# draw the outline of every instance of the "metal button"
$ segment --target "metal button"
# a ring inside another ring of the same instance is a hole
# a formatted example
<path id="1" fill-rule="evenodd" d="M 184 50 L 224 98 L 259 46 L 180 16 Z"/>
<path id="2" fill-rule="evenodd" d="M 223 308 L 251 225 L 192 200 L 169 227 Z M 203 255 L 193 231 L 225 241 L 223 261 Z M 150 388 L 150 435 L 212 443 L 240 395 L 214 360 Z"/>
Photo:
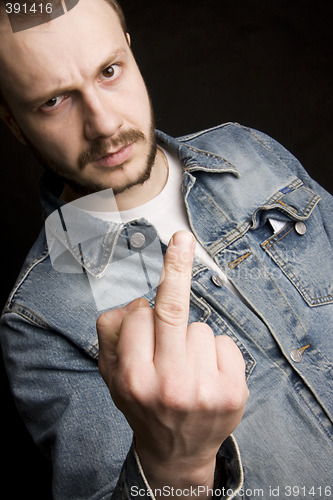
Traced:
<path id="1" fill-rule="evenodd" d="M 298 349 L 292 349 L 290 352 L 290 356 L 293 361 L 297 363 L 301 362 L 302 358 L 302 352 Z"/>
<path id="2" fill-rule="evenodd" d="M 298 221 L 295 225 L 295 229 L 298 234 L 301 235 L 305 235 L 307 229 L 306 225 L 302 222 Z"/>
<path id="3" fill-rule="evenodd" d="M 211 278 L 213 283 L 218 287 L 222 287 L 224 285 L 224 281 L 223 280 L 218 274 L 213 274 Z"/>
<path id="4" fill-rule="evenodd" d="M 291 350 L 290 352 L 290 356 L 293 361 L 297 363 L 301 362 L 303 354 L 307 348 L 308 349 L 310 346 L 309 344 L 305 346 L 297 349 L 296 348 Z"/>
<path id="5" fill-rule="evenodd" d="M 145 235 L 139 232 L 135 232 L 130 238 L 130 242 L 133 248 L 141 248 L 145 243 L 146 240 Z"/>

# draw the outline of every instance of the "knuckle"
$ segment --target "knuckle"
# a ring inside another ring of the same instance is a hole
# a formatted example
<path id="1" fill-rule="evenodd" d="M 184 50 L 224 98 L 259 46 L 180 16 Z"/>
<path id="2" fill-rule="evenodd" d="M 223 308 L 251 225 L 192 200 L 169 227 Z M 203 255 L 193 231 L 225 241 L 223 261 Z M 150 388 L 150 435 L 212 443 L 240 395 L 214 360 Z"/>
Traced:
<path id="1" fill-rule="evenodd" d="M 155 307 L 155 314 L 158 320 L 166 324 L 174 326 L 183 325 L 184 317 L 187 311 L 186 308 L 180 299 L 164 297 L 163 300 L 156 302 Z"/>
<path id="2" fill-rule="evenodd" d="M 117 375 L 113 381 L 113 388 L 118 395 L 125 401 L 129 401 L 133 399 L 136 393 L 135 382 L 135 378 L 132 377 L 130 373 L 124 373 L 120 370 Z"/>
<path id="3" fill-rule="evenodd" d="M 217 403 L 217 396 L 212 391 L 211 392 L 207 386 L 199 385 L 196 392 L 196 407 L 198 411 L 207 412 L 214 412 L 218 406 Z"/>
<path id="4" fill-rule="evenodd" d="M 243 404 L 243 399 L 238 396 L 232 395 L 225 399 L 225 403 L 224 407 L 226 413 L 231 414 L 239 412 L 242 408 L 244 403 Z"/>
<path id="5" fill-rule="evenodd" d="M 226 412 L 231 414 L 236 413 L 242 410 L 245 406 L 246 402 L 248 398 L 248 389 L 245 383 L 245 387 L 236 387 L 232 390 L 230 390 L 228 394 L 224 396 L 224 407 Z"/>
<path id="6" fill-rule="evenodd" d="M 179 383 L 179 380 L 167 378 L 161 382 L 159 388 L 159 405 L 164 411 L 167 410 L 179 413 L 184 413 L 188 411 L 188 405 L 187 398 L 183 395 L 187 393 L 183 389 L 183 385 Z M 179 389 L 182 387 L 182 390 Z"/>
<path id="7" fill-rule="evenodd" d="M 164 269 L 164 279 L 168 282 L 172 282 L 177 280 L 177 282 L 188 279 L 189 275 L 188 269 L 184 262 L 180 261 L 176 260 L 178 261 L 169 262 L 165 264 Z"/>
<path id="8" fill-rule="evenodd" d="M 170 279 L 180 279 L 182 276 L 187 277 L 192 266 L 192 253 L 178 249 L 174 249 L 169 251 L 168 257 L 164 263 L 164 268 L 166 276 Z"/>
<path id="9" fill-rule="evenodd" d="M 143 386 L 141 376 L 140 378 L 135 370 L 123 368 L 119 368 L 113 379 L 113 390 L 117 395 L 118 399 L 128 402 L 136 401 L 140 401 L 144 396 Z"/>
<path id="10" fill-rule="evenodd" d="M 122 308 L 111 310 L 105 312 L 98 317 L 96 321 L 96 328 L 99 335 L 107 334 L 114 331 L 114 330 L 118 330 L 122 319 L 124 315 L 124 312 Z"/>
<path id="11" fill-rule="evenodd" d="M 105 331 L 103 330 L 107 329 L 110 323 L 109 316 L 111 316 L 107 313 L 103 313 L 97 318 L 96 323 L 96 327 L 98 332 Z"/>
<path id="12" fill-rule="evenodd" d="M 149 307 L 139 307 L 135 309 L 128 312 L 125 317 L 122 324 L 126 324 L 128 321 L 137 323 L 137 325 L 144 329 L 147 327 L 147 323 L 153 316 L 153 312 L 151 308 Z"/>

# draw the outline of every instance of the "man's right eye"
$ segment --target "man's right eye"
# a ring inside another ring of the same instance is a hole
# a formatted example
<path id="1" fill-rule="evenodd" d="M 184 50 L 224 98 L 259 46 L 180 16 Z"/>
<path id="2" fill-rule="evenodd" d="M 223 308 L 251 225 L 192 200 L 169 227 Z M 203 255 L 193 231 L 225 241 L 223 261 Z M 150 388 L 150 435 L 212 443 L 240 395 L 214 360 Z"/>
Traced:
<path id="1" fill-rule="evenodd" d="M 45 102 L 41 107 L 45 109 L 48 108 L 54 108 L 61 104 L 64 100 L 67 97 L 63 95 L 64 96 L 60 96 L 54 97 Z"/>

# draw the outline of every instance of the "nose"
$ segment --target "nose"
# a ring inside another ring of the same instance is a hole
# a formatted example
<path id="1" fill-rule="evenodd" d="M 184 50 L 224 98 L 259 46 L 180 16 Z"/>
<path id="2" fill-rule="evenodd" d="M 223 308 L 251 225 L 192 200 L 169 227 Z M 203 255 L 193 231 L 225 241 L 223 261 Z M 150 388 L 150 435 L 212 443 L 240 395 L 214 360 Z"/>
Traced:
<path id="1" fill-rule="evenodd" d="M 100 89 L 95 89 L 83 97 L 83 104 L 84 134 L 86 139 L 90 141 L 111 137 L 117 134 L 123 123 L 123 119 L 121 114 L 112 101 L 112 96 L 107 92 Z"/>

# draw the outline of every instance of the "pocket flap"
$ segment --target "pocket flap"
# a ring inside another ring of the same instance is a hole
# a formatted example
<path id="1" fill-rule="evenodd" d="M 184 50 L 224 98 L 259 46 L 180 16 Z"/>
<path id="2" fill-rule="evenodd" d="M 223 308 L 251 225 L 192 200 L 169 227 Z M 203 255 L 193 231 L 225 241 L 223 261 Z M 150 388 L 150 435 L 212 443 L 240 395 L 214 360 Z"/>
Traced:
<path id="1" fill-rule="evenodd" d="M 259 225 L 261 217 L 262 211 L 276 211 L 283 214 L 288 218 L 294 220 L 306 220 L 310 215 L 317 204 L 320 200 L 322 198 L 311 189 L 303 185 L 302 181 L 296 179 L 293 183 L 281 189 L 277 192 L 263 205 L 257 208 L 252 217 L 252 229 L 256 229 Z M 266 216 L 273 217 L 273 213 Z"/>

